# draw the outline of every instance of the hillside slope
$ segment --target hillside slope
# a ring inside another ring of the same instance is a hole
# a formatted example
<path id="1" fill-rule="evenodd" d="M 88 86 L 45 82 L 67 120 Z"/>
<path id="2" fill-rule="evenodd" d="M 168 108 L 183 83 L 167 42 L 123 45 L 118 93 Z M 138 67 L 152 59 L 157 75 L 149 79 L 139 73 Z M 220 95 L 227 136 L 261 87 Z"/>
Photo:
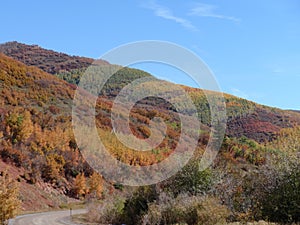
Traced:
<path id="1" fill-rule="evenodd" d="M 240 137 L 244 136 L 262 142 L 273 140 L 282 128 L 292 127 L 300 123 L 300 117 L 297 112 L 287 111 L 260 105 L 250 101 L 225 94 L 228 118 L 227 129 L 227 135 L 234 137 Z M 93 59 L 79 57 L 69 56 L 65 54 L 43 49 L 43 48 L 33 45 L 27 45 L 14 42 L 11 42 L 0 45 L 0 50 L 7 55 L 28 65 L 33 65 L 38 67 L 47 72 L 49 72 L 62 79 L 72 84 L 77 84 L 85 70 L 93 61 Z M 143 71 L 124 68 L 110 80 L 101 94 L 107 97 L 111 100 L 116 96 L 123 87 L 135 79 L 151 75 Z M 210 113 L 206 98 L 204 94 L 201 90 L 187 87 L 183 87 L 189 92 L 195 103 L 201 118 L 202 123 L 209 126 Z M 148 100 L 142 102 L 141 107 L 153 104 Z"/>
<path id="2" fill-rule="evenodd" d="M 70 130 L 70 121 L 71 103 L 73 95 L 73 90 L 69 84 L 53 76 L 33 67 L 29 67 L 0 53 L 0 158 L 4 163 L 1 162 L 1 170 L 8 169 L 11 173 L 21 184 L 21 188 L 22 210 L 39 210 L 46 209 L 50 207 L 56 207 L 66 200 L 65 194 L 67 194 L 70 189 L 74 175 L 84 167 L 84 161 L 80 158 L 77 148 L 71 145 L 73 139 Z"/>
<path id="3" fill-rule="evenodd" d="M 74 200 L 69 198 L 82 199 L 110 199 L 112 193 L 120 194 L 124 186 L 106 181 L 94 172 L 81 155 L 75 140 L 71 124 L 71 114 L 73 98 L 78 80 L 82 75 L 84 68 L 71 69 L 67 72 L 50 74 L 34 66 L 29 66 L 0 53 L 0 171 L 8 169 L 21 186 L 22 210 L 37 210 L 53 208 Z M 207 194 L 215 193 L 221 202 L 228 206 L 234 219 L 239 220 L 243 218 L 252 219 L 257 215 L 255 209 L 259 208 L 262 197 L 277 185 L 277 171 L 281 166 L 273 166 L 266 160 L 299 152 L 299 128 L 287 128 L 300 124 L 300 114 L 264 106 L 230 95 L 225 94 L 228 118 L 227 133 L 220 151 L 212 167 L 213 171 L 200 171 L 195 167 L 205 148 L 209 137 L 209 124 L 210 114 L 206 99 L 202 90 L 183 86 L 190 95 L 196 106 L 203 124 L 194 158 L 182 171 L 160 185 L 164 191 L 169 190 L 175 196 L 183 191 L 189 195 L 198 195 L 210 190 Z M 170 103 L 158 98 L 146 98 L 136 104 L 131 111 L 129 121 L 131 131 L 140 139 L 146 138 L 150 135 L 149 122 L 153 117 L 163 118 L 167 126 L 166 135 L 161 144 L 151 151 L 136 151 L 123 146 L 112 131 L 111 110 L 114 99 L 122 88 L 133 80 L 152 75 L 140 70 L 123 68 L 107 83 L 96 104 L 96 123 L 99 135 L 108 151 L 118 160 L 138 167 L 156 164 L 171 155 L 180 138 L 181 130 L 179 117 Z M 138 203 L 137 208 L 140 211 L 140 203 L 130 196 L 127 206 Z M 127 219 L 139 215 L 129 210 L 129 214 Z M 265 142 L 278 138 L 267 145 L 261 144 L 254 141 Z M 139 199 L 143 201 L 146 196 L 141 192 Z M 67 82 L 58 78 L 62 76 Z M 216 180 L 213 187 L 212 179 Z M 81 111 L 86 112 L 84 106 Z"/>
<path id="4" fill-rule="evenodd" d="M 83 190 L 77 186 L 80 179 L 86 179 L 88 184 L 90 179 L 95 179 L 94 172 L 81 155 L 77 147 L 72 130 L 71 119 L 72 102 L 75 86 L 64 81 L 35 67 L 28 66 L 0 53 L 0 158 L 7 164 L 20 169 L 16 175 L 22 184 L 21 192 L 24 210 L 35 210 L 42 207 L 35 204 L 28 204 L 33 200 L 28 197 L 28 187 L 38 190 L 51 192 L 48 195 L 53 195 L 52 190 L 59 194 L 77 198 L 93 194 L 91 187 Z M 176 124 L 178 117 L 165 109 L 160 111 L 150 108 L 134 108 L 131 114 L 131 127 L 133 132 L 142 138 L 147 137 L 149 131 L 145 126 L 149 122 L 149 118 L 155 115 L 166 118 L 168 125 L 167 136 L 156 151 L 138 152 L 128 149 L 117 143 L 116 137 L 111 133 L 110 111 L 112 103 L 107 97 L 101 97 L 97 103 L 96 110 L 96 122 L 99 129 L 99 134 L 105 137 L 107 148 L 117 159 L 132 165 L 149 165 L 160 161 L 171 153 L 178 140 L 178 128 Z M 102 177 L 96 179 L 96 184 L 101 186 L 96 190 L 113 190 L 112 184 L 103 182 Z M 48 203 L 46 207 L 57 206 L 57 203 Z M 34 192 L 37 197 L 46 198 Z"/>

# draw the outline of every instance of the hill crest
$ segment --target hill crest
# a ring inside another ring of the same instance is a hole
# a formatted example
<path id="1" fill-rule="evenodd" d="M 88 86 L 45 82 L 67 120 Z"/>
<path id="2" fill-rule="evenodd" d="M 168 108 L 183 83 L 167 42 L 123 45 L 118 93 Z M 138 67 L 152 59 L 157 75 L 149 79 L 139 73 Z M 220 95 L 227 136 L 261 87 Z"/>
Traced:
<path id="1" fill-rule="evenodd" d="M 70 71 L 70 70 L 86 68 L 93 63 L 94 59 L 88 58 L 87 57 L 71 56 L 67 54 L 58 52 L 51 50 L 45 49 L 37 45 L 28 45 L 14 41 L 12 42 L 8 42 L 0 45 L 0 52 L 26 64 L 26 65 L 35 66 L 43 70 L 48 73 L 53 74 L 58 73 L 62 71 Z M 108 63 L 100 59 L 99 62 Z"/>

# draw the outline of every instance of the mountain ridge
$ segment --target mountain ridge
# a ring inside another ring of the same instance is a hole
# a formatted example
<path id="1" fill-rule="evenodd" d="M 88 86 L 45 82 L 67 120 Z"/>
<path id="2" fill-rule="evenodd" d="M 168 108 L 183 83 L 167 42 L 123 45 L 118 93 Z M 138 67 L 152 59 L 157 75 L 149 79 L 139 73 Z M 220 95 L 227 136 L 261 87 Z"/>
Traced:
<path id="1" fill-rule="evenodd" d="M 61 71 L 68 71 L 81 68 L 86 68 L 94 62 L 94 59 L 89 58 L 85 57 L 75 56 L 71 56 L 67 54 L 51 50 L 45 49 L 37 45 L 29 45 L 17 42 L 16 40 L 11 42 L 7 42 L 0 45 L 0 52 L 26 64 L 26 65 L 39 67 L 39 68 L 48 73 L 53 74 L 57 73 Z M 98 63 L 106 64 L 107 62 L 103 60 L 99 60 Z"/>

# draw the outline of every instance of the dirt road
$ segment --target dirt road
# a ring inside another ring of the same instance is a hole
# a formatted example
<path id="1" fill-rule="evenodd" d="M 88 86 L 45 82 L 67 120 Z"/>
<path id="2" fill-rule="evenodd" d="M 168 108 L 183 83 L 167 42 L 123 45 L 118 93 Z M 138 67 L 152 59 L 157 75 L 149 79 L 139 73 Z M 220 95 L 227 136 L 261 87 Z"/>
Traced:
<path id="1" fill-rule="evenodd" d="M 71 222 L 70 217 L 70 212 L 69 210 L 67 211 L 58 211 L 42 213 L 30 214 L 19 216 L 17 217 L 13 220 L 9 221 L 9 225 L 63 225 L 61 224 L 68 225 L 78 225 L 76 224 Z M 72 215 L 85 213 L 87 211 L 82 209 L 83 210 L 72 210 Z"/>

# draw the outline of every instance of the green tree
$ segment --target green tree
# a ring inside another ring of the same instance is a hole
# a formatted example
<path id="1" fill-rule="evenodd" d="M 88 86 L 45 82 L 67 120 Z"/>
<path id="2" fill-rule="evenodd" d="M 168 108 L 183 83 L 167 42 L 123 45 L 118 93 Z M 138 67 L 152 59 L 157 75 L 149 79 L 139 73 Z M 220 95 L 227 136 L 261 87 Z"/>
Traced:
<path id="1" fill-rule="evenodd" d="M 212 185 L 213 181 L 212 173 L 210 169 L 203 170 L 199 170 L 199 161 L 197 160 L 191 160 L 182 170 L 172 177 L 165 182 L 164 182 L 163 186 L 164 186 L 167 192 L 172 193 L 176 196 L 182 193 L 189 193 L 194 195 L 204 193 L 210 189 Z"/>

